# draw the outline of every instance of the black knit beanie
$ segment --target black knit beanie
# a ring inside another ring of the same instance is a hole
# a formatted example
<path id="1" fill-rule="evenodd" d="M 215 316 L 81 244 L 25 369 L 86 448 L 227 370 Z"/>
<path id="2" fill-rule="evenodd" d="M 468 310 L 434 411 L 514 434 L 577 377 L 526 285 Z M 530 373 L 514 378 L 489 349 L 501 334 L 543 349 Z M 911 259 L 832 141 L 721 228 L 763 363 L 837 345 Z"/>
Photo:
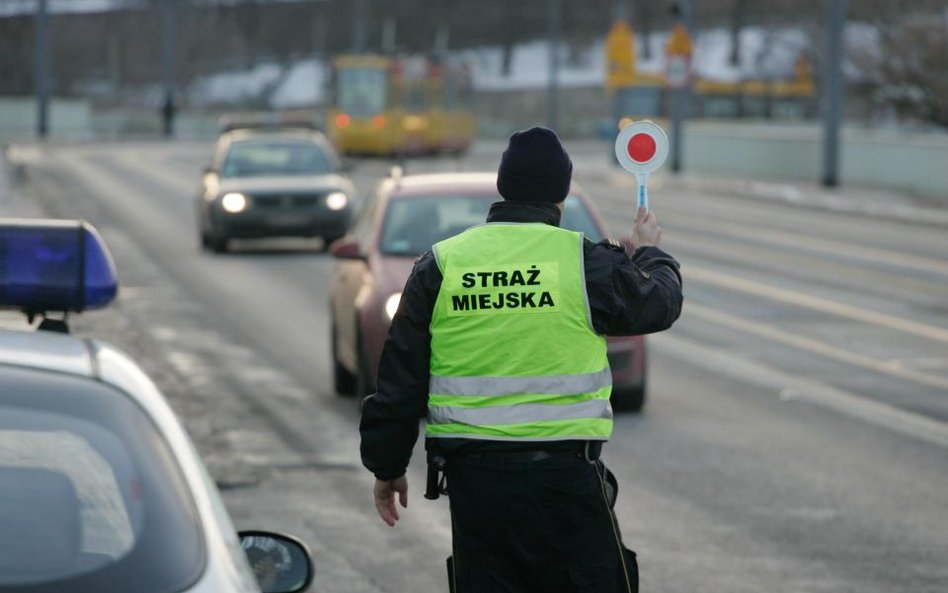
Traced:
<path id="1" fill-rule="evenodd" d="M 568 196 L 571 180 L 572 162 L 553 131 L 542 127 L 535 127 L 528 130 L 515 132 L 510 138 L 507 149 L 503 153 L 497 176 L 497 188 L 502 197 L 511 201 L 527 201 L 557 203 L 562 201 Z"/>

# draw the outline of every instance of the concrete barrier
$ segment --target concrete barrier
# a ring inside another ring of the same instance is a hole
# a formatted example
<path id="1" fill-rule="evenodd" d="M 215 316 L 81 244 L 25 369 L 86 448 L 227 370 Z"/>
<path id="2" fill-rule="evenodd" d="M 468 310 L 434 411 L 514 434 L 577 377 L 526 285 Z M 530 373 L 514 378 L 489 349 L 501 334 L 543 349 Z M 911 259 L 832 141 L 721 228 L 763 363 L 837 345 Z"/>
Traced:
<path id="1" fill-rule="evenodd" d="M 818 182 L 822 177 L 822 129 L 816 124 L 789 124 L 785 125 L 735 122 L 698 122 L 689 122 L 686 128 L 683 149 L 683 166 L 687 172 L 719 177 L 731 175 L 745 178 Z M 948 202 L 948 133 L 915 133 L 847 127 L 842 131 L 840 175 L 841 184 L 870 186 L 943 198 Z"/>
<path id="2" fill-rule="evenodd" d="M 159 111 L 136 108 L 113 107 L 105 109 L 97 109 L 93 116 L 93 125 L 96 138 L 101 139 L 115 140 L 133 138 L 162 138 L 163 121 Z M 174 137 L 178 139 L 214 139 L 220 130 L 219 112 L 180 111 L 175 118 L 174 129 Z"/>
<path id="3" fill-rule="evenodd" d="M 160 137 L 162 122 L 159 111 L 140 108 L 94 108 L 89 101 L 82 99 L 54 98 L 49 105 L 48 136 L 49 140 L 116 140 L 139 137 Z M 36 99 L 25 97 L 0 97 L 0 143 L 36 140 Z M 176 119 L 176 137 L 191 139 L 214 138 L 219 131 L 219 114 L 214 112 L 182 111 Z"/>
<path id="4" fill-rule="evenodd" d="M 822 128 L 816 123 L 776 123 L 757 120 L 704 121 L 696 120 L 687 123 L 684 136 L 683 165 L 686 173 L 722 177 L 731 176 L 750 179 L 818 182 L 822 177 Z M 842 133 L 840 183 L 934 196 L 948 201 L 948 133 L 921 133 L 846 127 Z M 95 109 L 82 99 L 56 99 L 50 103 L 50 139 L 119 139 L 131 137 L 160 137 L 160 116 L 157 110 L 127 108 Z M 514 129 L 545 122 L 499 115 L 545 114 L 540 93 L 525 95 L 493 93 L 491 102 L 481 96 L 479 131 L 481 137 L 503 139 Z M 564 95 L 562 118 L 566 137 L 591 138 L 596 136 L 601 122 L 602 92 L 574 93 Z M 28 98 L 0 98 L 0 143 L 33 139 L 35 135 L 35 102 Z M 182 111 L 177 118 L 175 137 L 191 139 L 213 139 L 219 128 L 219 112 Z"/>
<path id="5" fill-rule="evenodd" d="M 92 110 L 88 101 L 80 99 L 55 98 L 49 102 L 48 127 L 50 137 L 65 139 L 86 139 L 92 137 Z M 30 97 L 0 97 L 0 142 L 5 142 L 35 138 L 37 125 L 36 100 Z"/>

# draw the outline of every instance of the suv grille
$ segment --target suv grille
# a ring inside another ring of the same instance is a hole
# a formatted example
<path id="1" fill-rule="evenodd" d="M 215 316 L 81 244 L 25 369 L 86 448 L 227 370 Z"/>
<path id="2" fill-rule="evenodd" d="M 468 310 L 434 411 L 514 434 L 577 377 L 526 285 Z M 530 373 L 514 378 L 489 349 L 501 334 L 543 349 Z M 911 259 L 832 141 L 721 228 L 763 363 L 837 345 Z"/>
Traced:
<path id="1" fill-rule="evenodd" d="M 252 194 L 251 198 L 255 207 L 264 210 L 284 211 L 302 209 L 311 209 L 318 206 L 320 202 L 321 194 Z"/>

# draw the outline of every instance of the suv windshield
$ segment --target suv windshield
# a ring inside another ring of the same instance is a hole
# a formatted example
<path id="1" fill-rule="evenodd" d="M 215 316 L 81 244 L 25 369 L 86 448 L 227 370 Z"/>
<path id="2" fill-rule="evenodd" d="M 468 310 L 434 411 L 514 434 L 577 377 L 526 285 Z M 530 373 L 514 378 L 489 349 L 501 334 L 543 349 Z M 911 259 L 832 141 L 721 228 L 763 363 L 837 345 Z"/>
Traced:
<path id="1" fill-rule="evenodd" d="M 184 479 L 164 439 L 140 408 L 124 394 L 96 381 L 66 375 L 0 366 L 0 463 L 0 591 L 27 589 L 32 592 L 88 592 L 107 593 L 133 590 L 139 593 L 179 591 L 196 581 L 203 571 L 205 560 L 202 534 L 196 509 Z"/>
<path id="2" fill-rule="evenodd" d="M 316 143 L 304 141 L 246 140 L 232 143 L 221 167 L 221 176 L 227 177 L 316 175 L 331 173 L 330 161 Z"/>
<path id="3" fill-rule="evenodd" d="M 383 254 L 392 255 L 416 256 L 429 250 L 433 244 L 463 231 L 468 228 L 485 222 L 491 204 L 501 198 L 491 194 L 471 195 L 439 195 L 397 198 L 390 201 L 384 219 L 380 247 Z M 576 196 L 570 196 L 566 199 L 561 219 L 561 228 L 582 232 L 589 239 L 596 242 L 602 240 L 602 235 L 583 203 Z"/>

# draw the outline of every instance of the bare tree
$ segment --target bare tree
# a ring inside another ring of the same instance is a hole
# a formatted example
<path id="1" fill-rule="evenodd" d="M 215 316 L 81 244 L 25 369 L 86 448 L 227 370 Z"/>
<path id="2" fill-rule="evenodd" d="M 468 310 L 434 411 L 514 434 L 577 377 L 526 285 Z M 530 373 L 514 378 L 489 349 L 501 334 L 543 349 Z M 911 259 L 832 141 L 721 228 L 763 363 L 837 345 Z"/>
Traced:
<path id="1" fill-rule="evenodd" d="M 647 60 L 651 59 L 653 54 L 652 39 L 653 20 L 652 9 L 652 2 L 649 0 L 637 0 L 635 11 L 633 14 L 633 26 L 638 28 L 642 42 L 643 58 Z"/>
<path id="2" fill-rule="evenodd" d="M 868 32 L 855 41 L 851 53 L 854 63 L 864 72 L 875 90 L 874 97 L 881 105 L 891 108 L 901 118 L 913 119 L 948 127 L 948 6 L 924 2 L 897 0 L 877 0 L 874 15 L 869 22 Z"/>
<path id="3" fill-rule="evenodd" d="M 731 18 L 731 44 L 730 63 L 734 66 L 740 65 L 741 45 L 741 34 L 746 18 L 747 0 L 734 0 Z"/>

